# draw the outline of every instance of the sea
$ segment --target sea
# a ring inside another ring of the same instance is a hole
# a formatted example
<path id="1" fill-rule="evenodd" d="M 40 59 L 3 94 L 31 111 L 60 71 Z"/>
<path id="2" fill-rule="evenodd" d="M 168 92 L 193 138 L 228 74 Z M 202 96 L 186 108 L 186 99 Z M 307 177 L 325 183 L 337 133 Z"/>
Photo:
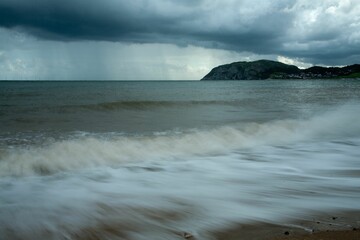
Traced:
<path id="1" fill-rule="evenodd" d="M 286 223 L 311 216 L 315 213 L 343 211 L 348 212 L 360 210 L 360 79 L 347 80 L 272 80 L 238 81 L 138 81 L 134 82 L 82 81 L 67 82 L 7 81 L 0 82 L 0 239 L 46 239 L 50 240 L 67 239 L 182 239 L 192 236 L 196 239 L 214 239 L 213 233 L 237 224 L 257 222 L 274 223 Z"/>

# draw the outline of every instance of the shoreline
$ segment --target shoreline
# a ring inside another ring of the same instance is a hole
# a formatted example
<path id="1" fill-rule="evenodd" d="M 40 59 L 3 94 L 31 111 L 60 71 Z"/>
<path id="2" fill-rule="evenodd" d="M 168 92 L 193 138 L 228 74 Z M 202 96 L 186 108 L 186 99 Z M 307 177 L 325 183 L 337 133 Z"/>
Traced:
<path id="1" fill-rule="evenodd" d="M 296 220 L 295 221 L 289 220 L 288 223 L 278 223 L 256 222 L 248 224 L 239 224 L 231 228 L 219 231 L 214 233 L 214 239 L 219 240 L 360 240 L 360 211 L 351 212 L 315 215 L 315 217 L 310 217 L 306 219 Z"/>
<path id="2" fill-rule="evenodd" d="M 274 238 L 271 240 L 356 240 L 360 239 L 360 231 L 358 230 L 344 230 L 342 231 L 327 231 L 315 233 L 307 235 L 303 235 L 287 237 L 278 238 Z"/>

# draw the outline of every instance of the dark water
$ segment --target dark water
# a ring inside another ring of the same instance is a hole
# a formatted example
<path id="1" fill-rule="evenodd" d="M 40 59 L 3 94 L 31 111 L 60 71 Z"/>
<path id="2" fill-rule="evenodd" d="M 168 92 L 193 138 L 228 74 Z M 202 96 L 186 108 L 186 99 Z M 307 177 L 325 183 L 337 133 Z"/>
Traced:
<path id="1" fill-rule="evenodd" d="M 1 120 L 0 133 L 37 132 L 46 132 L 50 131 L 61 132 L 81 131 L 98 132 L 123 132 L 138 133 L 188 128 L 220 126 L 226 124 L 251 121 L 262 122 L 276 119 L 308 117 L 317 112 L 325 110 L 329 105 L 338 105 L 360 98 L 360 86 L 358 80 L 334 81 L 321 81 L 273 81 L 175 82 L 0 82 L 0 112 Z"/>
<path id="2" fill-rule="evenodd" d="M 4 239 L 80 239 L 90 235 L 102 239 L 182 239 L 177 233 L 185 231 L 193 233 L 199 239 L 211 239 L 213 230 L 229 226 L 233 223 L 259 220 L 269 222 L 282 222 L 289 218 L 299 218 L 315 211 L 360 210 L 360 80 L 307 80 L 303 81 L 234 81 L 212 82 L 0 82 L 0 236 Z M 117 229 L 109 233 L 109 227 Z"/>

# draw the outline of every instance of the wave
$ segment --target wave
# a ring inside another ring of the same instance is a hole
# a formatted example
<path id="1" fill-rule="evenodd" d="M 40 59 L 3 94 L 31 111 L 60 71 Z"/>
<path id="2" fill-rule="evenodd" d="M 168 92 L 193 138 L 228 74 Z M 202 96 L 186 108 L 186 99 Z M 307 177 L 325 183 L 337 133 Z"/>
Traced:
<path id="1" fill-rule="evenodd" d="M 360 118 L 360 114 L 353 105 L 348 105 L 309 119 L 287 120 L 281 120 L 264 123 L 251 123 L 220 127 L 212 130 L 196 130 L 180 133 L 171 132 L 164 134 L 155 134 L 151 136 L 124 136 L 108 139 L 94 135 L 54 142 L 47 146 L 37 147 L 17 147 L 0 151 L 0 176 L 13 176 L 46 175 L 66 171 L 102 166 L 117 167 L 124 163 L 143 161 L 165 161 L 202 155 L 227 154 L 233 151 L 265 145 L 281 145 L 294 143 L 300 141 L 311 141 L 340 139 L 360 136 L 360 125 L 356 120 Z"/>
<path id="2" fill-rule="evenodd" d="M 120 101 L 106 102 L 94 104 L 76 105 L 68 105 L 59 107 L 59 111 L 63 112 L 81 110 L 109 111 L 114 110 L 127 109 L 142 110 L 163 107 L 186 107 L 200 105 L 238 105 L 242 103 L 239 101 L 219 101 L 213 100 L 215 101 Z"/>

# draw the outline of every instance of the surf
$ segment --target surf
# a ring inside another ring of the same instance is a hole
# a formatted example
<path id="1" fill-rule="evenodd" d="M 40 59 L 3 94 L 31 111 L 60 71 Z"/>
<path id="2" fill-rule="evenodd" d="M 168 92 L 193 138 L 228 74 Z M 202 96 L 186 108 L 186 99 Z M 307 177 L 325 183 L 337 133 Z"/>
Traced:
<path id="1" fill-rule="evenodd" d="M 49 175 L 69 171 L 106 166 L 115 168 L 127 163 L 150 161 L 168 161 L 195 156 L 201 156 L 224 155 L 235 151 L 269 145 L 289 145 L 299 142 L 305 142 L 328 141 L 356 137 L 360 136 L 360 126 L 356 121 L 360 116 L 355 104 L 347 104 L 330 111 L 305 119 L 294 119 L 278 120 L 261 123 L 250 122 L 229 125 L 207 130 L 189 129 L 181 131 L 155 132 L 151 135 L 117 136 L 109 138 L 100 133 L 74 137 L 70 136 L 66 139 L 39 146 L 17 146 L 5 149 L 0 152 L 0 176 L 16 176 Z"/>

